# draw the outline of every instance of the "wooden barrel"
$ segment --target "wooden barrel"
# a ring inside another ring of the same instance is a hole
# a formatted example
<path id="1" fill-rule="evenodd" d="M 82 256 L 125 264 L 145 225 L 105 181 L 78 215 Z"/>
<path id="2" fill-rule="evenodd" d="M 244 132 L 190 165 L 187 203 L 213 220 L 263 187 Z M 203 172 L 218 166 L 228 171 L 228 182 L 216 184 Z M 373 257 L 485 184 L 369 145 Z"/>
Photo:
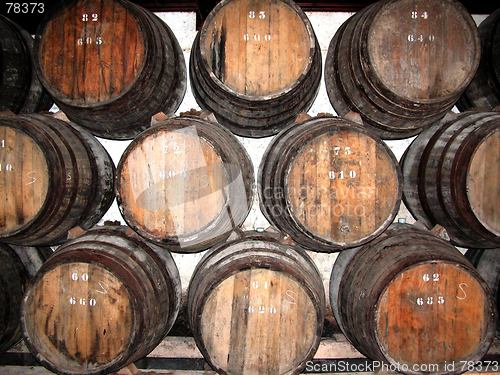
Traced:
<path id="1" fill-rule="evenodd" d="M 101 227 L 90 231 L 78 238 L 65 244 L 44 264 L 24 298 L 22 321 L 27 346 L 39 362 L 50 370 L 59 374 L 110 374 L 145 356 L 156 347 L 170 329 L 178 313 L 180 302 L 180 278 L 174 261 L 169 252 L 149 244 L 135 236 L 129 236 L 124 228 Z"/>
<path id="2" fill-rule="evenodd" d="M 472 109 L 484 110 L 488 111 L 493 109 L 500 105 L 500 8 L 484 20 L 480 25 L 478 29 L 481 42 L 481 55 L 479 67 L 473 79 L 457 103 L 457 107 L 462 111 L 466 111 Z"/>
<path id="3" fill-rule="evenodd" d="M 268 147 L 259 169 L 259 192 L 261 209 L 268 220 L 281 230 L 287 233 L 298 243 L 314 251 L 331 252 L 363 244 L 380 234 L 393 220 L 398 210 L 401 198 L 401 173 L 397 162 L 391 151 L 376 135 L 354 123 L 338 118 L 329 117 L 311 119 L 299 125 L 292 125 L 275 137 Z"/>
<path id="4" fill-rule="evenodd" d="M 238 375 L 257 374 L 297 374 L 305 367 L 305 363 L 312 358 L 319 344 L 323 326 L 325 306 L 324 288 L 318 271 L 311 258 L 301 249 L 282 244 L 275 238 L 268 235 L 252 233 L 227 242 L 209 251 L 199 263 L 190 282 L 188 296 L 188 314 L 196 344 L 206 360 L 217 373 Z"/>
<path id="5" fill-rule="evenodd" d="M 35 64 L 45 88 L 49 91 L 58 105 L 72 121 L 84 127 L 97 136 L 114 139 L 130 139 L 151 125 L 151 116 L 159 112 L 174 113 L 182 101 L 186 88 L 186 69 L 182 51 L 174 35 L 167 25 L 156 16 L 127 0 L 79 0 L 70 2 L 51 15 L 40 31 L 41 38 L 36 45 Z"/>
<path id="6" fill-rule="evenodd" d="M 495 308 L 486 284 L 475 269 L 460 252 L 448 243 L 436 237 L 432 233 L 415 229 L 408 225 L 397 228 L 391 228 L 375 240 L 361 248 L 353 249 L 340 253 L 333 267 L 330 288 L 330 299 L 336 319 L 347 338 L 361 353 L 372 360 L 388 362 L 396 371 L 409 374 L 433 373 L 437 374 L 466 372 L 467 368 L 462 366 L 463 362 L 471 363 L 480 360 L 487 351 L 495 335 Z"/>
<path id="7" fill-rule="evenodd" d="M 0 116 L 0 190 L 3 194 L 0 198 L 0 241 L 20 245 L 49 245 L 56 244 L 65 239 L 69 230 L 77 226 L 87 229 L 96 224 L 109 208 L 114 198 L 113 190 L 114 166 L 110 156 L 98 141 L 85 131 L 65 122 L 49 116 L 32 114 L 19 116 Z"/>
<path id="8" fill-rule="evenodd" d="M 338 114 L 343 116 L 352 111 L 360 114 L 366 126 L 374 129 L 383 139 L 401 139 L 417 134 L 424 128 L 440 119 L 451 109 L 475 74 L 480 58 L 480 44 L 477 30 L 473 19 L 459 2 L 454 0 L 419 0 L 415 2 L 404 0 L 384 0 L 369 6 L 346 21 L 338 30 L 331 42 L 325 64 L 325 78 L 328 95 L 333 106 Z"/>
<path id="9" fill-rule="evenodd" d="M 476 267 L 479 273 L 489 287 L 492 297 L 496 303 L 497 312 L 500 311 L 500 249 L 496 248 L 497 249 L 469 249 L 465 254 L 466 258 Z M 497 318 L 496 332 L 496 336 L 500 338 L 500 320 Z"/>
<path id="10" fill-rule="evenodd" d="M 23 296 L 31 278 L 34 277 L 39 268 L 52 252 L 51 248 L 39 248 L 12 246 L 4 244 L 0 244 L 0 353 L 8 349 L 22 339 L 21 322 L 21 305 Z"/>
<path id="11" fill-rule="evenodd" d="M 428 129 L 416 138 L 410 146 L 402 163 L 404 179 L 404 201 L 414 217 L 431 227 L 437 224 L 445 227 L 453 243 L 463 247 L 477 247 L 484 248 L 500 246 L 500 191 L 498 187 L 500 182 L 500 113 L 485 113 L 453 115 Z"/>
<path id="12" fill-rule="evenodd" d="M 228 237 L 231 231 L 242 224 L 248 214 L 252 204 L 254 180 L 252 163 L 244 148 L 230 132 L 218 124 L 195 116 L 186 116 L 165 120 L 144 132 L 131 143 L 121 158 L 117 171 L 116 192 L 119 207 L 126 222 L 140 235 L 160 245 L 167 245 L 172 251 L 190 252 L 203 250 Z"/>
<path id="13" fill-rule="evenodd" d="M 0 15 L 0 62 L 0 112 L 5 111 L 10 111 L 16 113 L 31 113 L 45 110 L 49 110 L 52 105 L 52 100 L 41 84 L 32 66 L 32 51 L 34 42 L 32 37 L 24 30 L 4 16 Z"/>
<path id="14" fill-rule="evenodd" d="M 305 13 L 291 0 L 222 0 L 210 13 L 195 40 L 192 49 L 190 65 L 190 74 L 192 90 L 199 105 L 215 114 L 219 122 L 238 135 L 249 137 L 262 137 L 276 134 L 288 124 L 292 123 L 298 113 L 308 111 L 316 96 L 321 78 L 321 51 L 312 27 Z"/>

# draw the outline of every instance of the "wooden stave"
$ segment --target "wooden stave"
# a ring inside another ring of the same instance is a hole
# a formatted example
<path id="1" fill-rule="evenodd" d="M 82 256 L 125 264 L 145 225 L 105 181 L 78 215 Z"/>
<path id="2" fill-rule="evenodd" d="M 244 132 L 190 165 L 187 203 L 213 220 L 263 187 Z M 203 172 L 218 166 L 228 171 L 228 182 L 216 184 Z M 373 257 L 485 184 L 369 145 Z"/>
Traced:
<path id="1" fill-rule="evenodd" d="M 384 234 L 365 246 L 340 253 L 338 259 L 341 266 L 334 265 L 330 281 L 330 300 L 338 323 L 348 340 L 363 354 L 369 358 L 386 362 L 396 366 L 400 365 L 379 347 L 374 312 L 386 284 L 401 272 L 415 265 L 437 262 L 447 263 L 457 265 L 475 277 L 486 293 L 489 288 L 477 271 L 461 253 L 447 242 L 437 237 L 430 232 L 421 230 L 406 224 L 394 224 Z M 470 361 L 478 361 L 486 354 L 495 336 L 495 321 L 497 313 L 490 297 L 489 300 L 489 320 L 488 329 L 479 348 L 471 357 Z M 368 297 L 363 304 L 360 300 L 354 303 L 356 293 L 363 285 L 367 286 L 364 290 L 368 293 Z M 453 372 L 439 370 L 438 374 L 461 373 L 460 368 L 456 368 Z M 390 257 L 382 254 L 391 246 Z M 395 246 L 401 246 L 400 254 L 396 254 Z M 407 374 L 422 374 L 410 369 Z M 363 263 L 366 268 L 360 268 Z"/>
<path id="2" fill-rule="evenodd" d="M 125 140 L 132 139 L 144 130 L 151 126 L 151 117 L 158 112 L 174 113 L 179 107 L 184 97 L 186 91 L 187 79 L 186 67 L 182 49 L 170 28 L 157 16 L 127 0 L 116 0 L 136 16 L 146 36 L 146 59 L 143 68 L 133 84 L 128 90 L 116 98 L 91 105 L 77 105 L 70 103 L 50 85 L 43 75 L 40 63 L 41 54 L 40 45 L 40 35 L 35 45 L 34 58 L 36 70 L 45 88 L 52 96 L 57 104 L 66 114 L 70 120 L 84 127 L 94 135 L 103 138 L 118 140 Z M 38 34 L 43 35 L 43 23 L 39 30 Z M 48 14 L 46 21 L 50 18 Z"/>
<path id="3" fill-rule="evenodd" d="M 137 233 L 144 238 L 162 247 L 167 247 L 171 251 L 179 253 L 190 253 L 203 251 L 228 238 L 233 230 L 241 225 L 248 215 L 250 211 L 254 197 L 254 184 L 253 165 L 247 152 L 235 137 L 226 129 L 218 124 L 203 119 L 197 116 L 182 115 L 184 116 L 169 119 L 159 123 L 142 133 L 132 141 L 123 154 L 117 168 L 115 188 L 115 193 L 120 211 L 126 223 Z M 238 211 L 230 210 L 230 222 L 224 220 L 224 215 L 220 215 L 212 223 L 196 232 L 195 239 L 191 234 L 160 238 L 142 230 L 133 217 L 126 214 L 126 203 L 122 196 L 121 187 L 121 176 L 124 163 L 134 147 L 138 146 L 142 140 L 159 130 L 171 130 L 195 126 L 199 135 L 204 135 L 206 140 L 232 165 L 236 165 L 241 167 L 240 171 L 229 169 L 229 173 L 236 177 L 235 173 L 240 173 L 245 183 L 246 199 L 246 209 L 240 209 L 241 198 L 234 189 L 230 189 L 230 203 L 225 205 L 225 209 L 221 213 L 230 207 L 236 207 Z"/>
<path id="4" fill-rule="evenodd" d="M 240 94 L 229 88 L 214 77 L 202 55 L 200 47 L 200 35 L 203 29 L 198 33 L 193 44 L 190 63 L 190 78 L 192 91 L 198 104 L 203 108 L 213 112 L 219 122 L 230 129 L 234 133 L 241 136 L 257 138 L 275 135 L 285 126 L 292 123 L 296 116 L 301 112 L 307 111 L 312 105 L 317 95 L 321 78 L 322 65 L 320 47 L 311 25 L 305 13 L 291 0 L 281 0 L 296 12 L 303 21 L 310 36 L 311 50 L 310 62 L 306 73 L 302 74 L 295 84 L 280 93 L 256 97 Z M 226 0 L 218 3 L 206 21 L 207 25 L 221 7 L 231 0 Z"/>
<path id="5" fill-rule="evenodd" d="M 500 306 L 499 286 L 500 278 L 500 261 L 498 258 L 499 254 L 498 249 L 468 249 L 464 255 L 477 269 L 482 278 L 484 279 L 488 286 L 492 295 L 496 302 L 497 312 L 499 311 L 498 307 Z M 496 337 L 500 337 L 500 321 L 497 319 L 496 330 Z"/>
<path id="6" fill-rule="evenodd" d="M 391 214 L 381 226 L 369 236 L 347 244 L 328 241 L 315 236 L 295 221 L 288 208 L 284 191 L 278 198 L 274 193 L 270 198 L 266 198 L 266 189 L 272 190 L 277 187 L 283 187 L 288 165 L 286 161 L 290 160 L 296 150 L 291 150 L 291 145 L 297 143 L 297 149 L 317 134 L 321 134 L 322 126 L 338 127 L 340 129 L 354 130 L 378 140 L 378 137 L 369 130 L 357 124 L 344 119 L 333 117 L 316 118 L 299 125 L 292 125 L 281 132 L 270 143 L 264 154 L 259 168 L 257 184 L 259 196 L 260 208 L 267 220 L 281 230 L 287 233 L 300 245 L 312 251 L 329 253 L 340 251 L 347 248 L 356 247 L 368 242 L 379 235 L 390 225 L 397 213 L 402 194 L 402 175 L 396 159 L 380 139 L 380 144 L 388 150 L 388 155 L 393 161 L 398 178 L 398 198 Z M 281 215 L 272 215 L 272 207 L 281 207 Z M 299 139 L 300 133 L 304 133 L 303 139 Z"/>
<path id="7" fill-rule="evenodd" d="M 499 39 L 500 31 L 500 11 L 498 10 L 489 15 L 479 26 L 478 29 L 482 46 L 481 59 L 477 72 L 470 84 L 457 103 L 457 108 L 462 112 L 472 110 L 483 110 L 488 111 L 493 109 L 500 104 L 500 77 L 495 72 L 495 61 L 498 61 L 498 57 L 493 57 L 495 41 L 495 36 Z"/>
<path id="8" fill-rule="evenodd" d="M 488 231 L 479 221 L 468 204 L 467 193 L 465 185 L 466 174 L 465 168 L 461 168 L 459 161 L 469 163 L 471 155 L 470 148 L 474 149 L 474 145 L 469 145 L 467 150 L 460 142 L 454 140 L 461 134 L 465 146 L 472 141 L 478 141 L 474 136 L 473 130 L 481 131 L 481 126 L 488 126 L 488 122 L 498 121 L 498 114 L 493 112 L 469 112 L 457 116 L 451 119 L 445 119 L 427 130 L 417 137 L 409 147 L 406 158 L 402 163 L 402 168 L 405 179 L 404 184 L 404 200 L 405 204 L 416 219 L 426 224 L 429 228 L 436 224 L 442 224 L 447 230 L 453 243 L 458 246 L 491 248 L 496 246 L 499 237 Z M 472 138 L 467 138 L 470 132 Z"/>
<path id="9" fill-rule="evenodd" d="M 416 135 L 424 129 L 443 117 L 453 106 L 463 90 L 439 100 L 430 100 L 424 101 L 415 108 L 416 102 L 405 99 L 395 95 L 380 82 L 375 74 L 370 71 L 370 65 L 366 41 L 370 32 L 371 25 L 376 15 L 391 1 L 382 1 L 367 7 L 346 21 L 337 32 L 330 43 L 325 66 L 325 80 L 329 99 L 335 109 L 341 116 L 351 111 L 359 112 L 364 122 L 364 126 L 371 127 L 384 139 L 401 139 Z M 343 43 L 349 43 L 348 47 L 341 48 L 337 45 L 343 41 L 346 28 L 357 28 L 347 36 L 354 39 Z M 457 3 L 453 2 L 453 6 L 463 15 L 467 15 L 464 7 Z M 466 17 L 470 27 L 474 26 L 471 20 Z M 479 48 L 476 53 L 476 60 L 479 60 Z M 480 40 L 476 35 L 477 46 Z M 336 61 L 343 56 L 342 62 Z M 463 89 L 468 85 L 464 81 Z"/>
<path id="10" fill-rule="evenodd" d="M 31 278 L 33 278 L 43 262 L 44 262 L 53 251 L 49 248 L 38 248 L 11 246 L 4 244 L 0 244 L 0 256 L 3 260 L 0 263 L 2 270 L 0 279 L 0 283 L 3 292 L 0 295 L 0 306 L 1 316 L 3 316 L 7 310 L 10 318 L 7 327 L 2 327 L 0 338 L 0 352 L 4 352 L 22 339 L 21 323 L 19 318 L 21 314 L 20 309 L 22 299 L 25 291 L 29 286 Z M 17 298 L 12 299 L 12 295 Z"/>
<path id="11" fill-rule="evenodd" d="M 318 321 L 315 343 L 300 366 L 291 371 L 290 374 L 298 374 L 305 367 L 307 360 L 311 359 L 318 348 L 322 333 L 325 311 L 325 298 L 323 285 L 316 265 L 303 249 L 295 246 L 283 244 L 281 236 L 274 236 L 269 233 L 244 232 L 232 239 L 209 250 L 197 265 L 189 284 L 187 305 L 188 319 L 197 346 L 205 359 L 218 373 L 226 374 L 225 370 L 216 366 L 211 360 L 200 333 L 200 327 L 202 308 L 210 293 L 222 281 L 240 271 L 256 268 L 264 268 L 285 273 L 297 280 L 304 286 L 316 309 Z"/>
<path id="12" fill-rule="evenodd" d="M 149 354 L 169 332 L 173 325 L 180 309 L 181 297 L 181 285 L 179 273 L 175 263 L 170 253 L 151 244 L 146 242 L 136 235 L 131 235 L 126 227 L 109 227 L 103 226 L 90 230 L 78 238 L 64 244 L 44 265 L 33 282 L 33 285 L 41 280 L 44 274 L 57 266 L 65 263 L 80 262 L 95 262 L 125 281 L 134 303 L 134 335 L 130 339 L 127 351 L 123 353 L 113 362 L 97 369 L 90 373 L 102 375 L 119 370 L 129 364 Z M 28 348 L 42 365 L 58 374 L 67 374 L 69 370 L 62 368 L 57 364 L 49 362 L 33 343 L 32 338 L 27 329 L 26 312 L 32 293 L 31 288 L 24 297 L 22 312 L 23 334 Z M 74 374 L 91 374 L 87 372 L 70 372 Z M 159 307 L 157 311 L 151 307 Z"/>
<path id="13" fill-rule="evenodd" d="M 16 122 L 15 128 L 26 133 L 40 144 L 49 165 L 53 166 L 49 171 L 49 185 L 48 194 L 43 206 L 35 217 L 29 222 L 19 229 L 0 236 L 4 242 L 20 245 L 54 245 L 65 239 L 69 230 L 80 224 L 88 228 L 96 224 L 112 204 L 114 198 L 113 189 L 114 165 L 109 155 L 101 145 L 91 135 L 83 135 L 70 124 L 45 115 L 32 115 L 19 116 L 2 116 L 0 120 L 7 126 L 11 123 Z M 66 177 L 68 172 L 74 177 L 69 183 Z M 76 155 L 80 155 L 80 161 L 76 163 Z M 90 183 L 86 184 L 81 178 L 87 179 Z M 98 167 L 92 171 L 89 166 Z M 56 187 L 62 187 L 64 194 Z M 66 171 L 64 175 L 59 171 Z"/>

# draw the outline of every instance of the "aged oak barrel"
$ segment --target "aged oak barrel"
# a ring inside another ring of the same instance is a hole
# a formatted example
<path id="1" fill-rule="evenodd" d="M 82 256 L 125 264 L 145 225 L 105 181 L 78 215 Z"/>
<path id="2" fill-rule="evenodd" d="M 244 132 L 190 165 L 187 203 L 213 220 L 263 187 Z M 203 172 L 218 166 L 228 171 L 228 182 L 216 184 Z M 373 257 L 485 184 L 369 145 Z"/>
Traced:
<path id="1" fill-rule="evenodd" d="M 308 110 L 316 96 L 321 78 L 321 51 L 312 27 L 305 13 L 291 0 L 223 0 L 214 8 L 205 21 L 193 44 L 190 65 L 190 74 L 192 90 L 197 101 L 200 106 L 213 112 L 220 123 L 238 135 L 250 137 L 263 137 L 275 134 L 288 124 L 292 123 L 298 113 Z"/>
<path id="2" fill-rule="evenodd" d="M 11 246 L 4 244 L 0 244 L 0 353 L 8 349 L 22 338 L 21 323 L 20 319 L 22 299 L 30 281 L 35 275 L 42 264 L 52 253 L 51 248 L 35 248 L 29 247 Z"/>
<path id="3" fill-rule="evenodd" d="M 41 84 L 32 65 L 32 52 L 34 40 L 26 31 L 4 16 L 0 15 L 0 111 L 10 111 L 16 113 L 31 113 L 45 110 L 49 110 L 52 105 L 52 100 Z"/>
<path id="4" fill-rule="evenodd" d="M 475 23 L 464 7 L 456 0 L 384 0 L 369 6 L 346 21 L 338 30 L 331 42 L 325 65 L 325 78 L 328 95 L 333 106 L 338 114 L 343 116 L 352 111 L 360 114 L 365 126 L 373 128 L 383 139 L 399 139 L 418 134 L 422 129 L 440 119 L 451 109 L 475 74 L 480 59 L 480 43 Z"/>
<path id="5" fill-rule="evenodd" d="M 500 248 L 494 249 L 469 249 L 465 254 L 466 258 L 476 267 L 479 273 L 489 286 L 492 297 L 496 303 L 497 312 L 500 311 L 500 295 L 499 297 L 500 289 Z M 500 320 L 498 318 L 496 328 L 496 336 L 500 338 Z"/>
<path id="6" fill-rule="evenodd" d="M 379 237 L 365 246 L 340 253 L 333 267 L 330 288 L 330 299 L 336 319 L 347 338 L 359 351 L 370 359 L 389 363 L 396 371 L 409 374 L 431 373 L 437 374 L 466 372 L 463 362 L 480 360 L 487 351 L 495 335 L 495 308 L 486 284 L 474 268 L 461 253 L 447 242 L 427 231 L 419 230 L 405 224 L 399 228 L 392 227 Z"/>
<path id="7" fill-rule="evenodd" d="M 109 374 L 149 354 L 168 332 L 175 321 L 180 305 L 180 279 L 176 265 L 169 252 L 146 242 L 136 235 L 130 236 L 125 228 L 99 227 L 61 246 L 43 266 L 24 298 L 22 320 L 26 344 L 38 361 L 50 370 L 59 374 Z"/>
<path id="8" fill-rule="evenodd" d="M 174 113 L 182 101 L 186 88 L 186 69 L 182 51 L 174 35 L 167 25 L 155 15 L 126 0 L 80 0 L 67 3 L 51 16 L 40 30 L 41 37 L 35 47 L 35 65 L 45 87 L 51 94 L 58 105 L 72 121 L 84 127 L 97 136 L 114 139 L 130 139 L 151 125 L 151 116 L 159 112 Z"/>
<path id="9" fill-rule="evenodd" d="M 259 169 L 259 192 L 261 209 L 268 220 L 281 230 L 287 233 L 298 243 L 314 251 L 330 252 L 360 245 L 379 235 L 393 220 L 398 210 L 401 198 L 401 173 L 396 159 L 385 143 L 369 130 L 347 120 L 331 117 L 310 119 L 298 125 L 292 125 L 275 137 L 268 147 Z"/>
<path id="10" fill-rule="evenodd" d="M 245 233 L 239 238 L 231 240 L 210 250 L 199 263 L 190 282 L 188 296 L 188 314 L 196 344 L 206 360 L 218 374 L 246 375 L 251 374 L 298 374 L 313 356 L 319 344 L 322 332 L 325 310 L 325 297 L 321 277 L 311 258 L 302 249 L 283 244 L 274 236 L 255 233 Z"/>
<path id="11" fill-rule="evenodd" d="M 0 241 L 20 245 L 50 245 L 58 243 L 66 237 L 69 230 L 77 226 L 87 229 L 96 224 L 109 208 L 113 200 L 114 164 L 103 146 L 91 135 L 73 125 L 49 116 L 32 114 L 15 116 L 4 115 L 0 117 Z"/>
<path id="12" fill-rule="evenodd" d="M 484 20 L 480 25 L 478 29 L 481 42 L 481 57 L 479 67 L 475 76 L 457 103 L 457 107 L 462 111 L 466 111 L 472 109 L 491 110 L 500 105 L 500 8 Z"/>
<path id="13" fill-rule="evenodd" d="M 417 137 L 410 146 L 402 162 L 402 168 L 404 176 L 404 202 L 415 218 L 431 227 L 437 224 L 445 227 L 453 243 L 463 247 L 477 247 L 481 248 L 498 247 L 500 242 L 500 113 L 484 112 L 453 115 L 432 126 Z"/>
<path id="14" fill-rule="evenodd" d="M 125 151 L 118 166 L 116 184 L 116 195 L 121 212 L 126 222 L 142 236 L 160 245 L 167 245 L 172 251 L 190 252 L 203 250 L 228 237 L 231 231 L 242 224 L 249 212 L 253 198 L 254 177 L 252 163 L 246 151 L 233 134 L 215 122 L 196 116 L 185 116 L 166 120 L 145 131 L 134 140 Z"/>

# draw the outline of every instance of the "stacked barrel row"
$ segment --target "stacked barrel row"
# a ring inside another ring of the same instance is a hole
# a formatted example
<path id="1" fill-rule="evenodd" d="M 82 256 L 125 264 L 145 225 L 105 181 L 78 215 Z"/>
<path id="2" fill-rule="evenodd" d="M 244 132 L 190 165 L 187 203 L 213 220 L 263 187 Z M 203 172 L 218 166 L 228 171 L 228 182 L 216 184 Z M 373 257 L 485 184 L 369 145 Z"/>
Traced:
<path id="1" fill-rule="evenodd" d="M 5 349 L 20 337 L 19 314 L 27 347 L 44 366 L 59 374 L 105 374 L 114 372 L 147 355 L 171 329 L 180 309 L 180 276 L 170 252 L 190 253 L 208 250 L 192 275 L 187 297 L 187 317 L 198 348 L 212 368 L 224 374 L 298 374 L 315 353 L 322 335 L 326 301 L 321 275 L 306 250 L 327 253 L 341 251 L 332 273 L 329 297 L 338 325 L 352 344 L 367 357 L 397 365 L 402 372 L 415 373 L 415 364 L 438 363 L 441 372 L 449 372 L 445 363 L 478 360 L 487 352 L 495 333 L 495 306 L 489 286 L 498 285 L 498 270 L 482 270 L 480 259 L 491 250 L 476 249 L 469 253 L 479 271 L 450 244 L 429 232 L 406 226 L 393 226 L 402 196 L 415 217 L 430 228 L 437 224 L 446 228 L 453 244 L 478 248 L 499 247 L 500 119 L 496 113 L 469 113 L 441 120 L 468 86 L 479 64 L 480 41 L 471 17 L 457 1 L 422 0 L 417 6 L 401 0 L 381 1 L 356 14 L 342 26 L 332 40 L 324 71 L 328 94 L 336 111 L 350 120 L 325 115 L 314 118 L 296 115 L 311 108 L 321 80 L 321 53 L 311 23 L 301 9 L 290 0 L 257 1 L 223 0 L 211 13 L 194 41 L 189 70 L 194 97 L 205 111 L 174 117 L 186 91 L 186 69 L 181 49 L 172 31 L 156 16 L 126 0 L 77 0 L 55 10 L 40 29 L 33 52 L 34 71 L 51 96 L 72 122 L 59 121 L 48 115 L 0 115 L 0 186 L 6 191 L 0 209 L 0 241 L 17 246 L 61 245 L 31 280 L 21 278 L 22 268 L 10 250 L 5 250 L 8 280 L 14 291 L 3 340 Z M 258 170 L 258 194 L 261 212 L 282 234 L 240 232 L 254 200 L 254 169 L 248 153 L 234 134 L 252 137 L 273 136 Z M 114 139 L 132 139 L 115 170 L 112 159 L 93 135 Z M 383 139 L 399 139 L 420 133 L 400 165 Z M 102 218 L 115 196 L 127 227 L 94 227 Z M 163 111 L 167 118 L 151 127 L 151 116 Z M 24 292 L 22 314 L 18 309 Z"/>

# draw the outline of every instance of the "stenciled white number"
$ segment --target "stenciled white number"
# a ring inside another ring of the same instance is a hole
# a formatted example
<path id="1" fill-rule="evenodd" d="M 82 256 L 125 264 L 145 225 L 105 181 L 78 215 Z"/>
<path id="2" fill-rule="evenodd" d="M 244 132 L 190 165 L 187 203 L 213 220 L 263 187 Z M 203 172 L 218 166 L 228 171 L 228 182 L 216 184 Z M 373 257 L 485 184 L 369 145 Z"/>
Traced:
<path id="1" fill-rule="evenodd" d="M 343 180 L 347 178 L 353 179 L 357 177 L 357 175 L 356 171 L 352 170 L 348 172 L 342 171 L 337 172 L 335 171 L 329 171 L 328 175 L 331 180 Z"/>
<path id="2" fill-rule="evenodd" d="M 0 148 L 5 148 L 5 144 L 6 144 L 4 139 L 3 138 L 0 142 Z"/>
<path id="3" fill-rule="evenodd" d="M 1 164 L 0 162 L 0 172 L 12 172 L 13 170 L 13 165 L 9 163 L 5 164 Z"/>
<path id="4" fill-rule="evenodd" d="M 93 22 L 98 22 L 99 18 L 98 14 L 94 13 L 90 14 L 90 15 L 86 13 L 82 14 L 82 21 L 84 22 L 88 22 L 89 20 Z"/>
<path id="5" fill-rule="evenodd" d="M 96 299 L 91 297 L 87 299 L 88 298 L 81 297 L 83 298 L 78 298 L 74 296 L 70 297 L 69 302 L 72 305 L 79 305 L 84 306 L 89 305 L 87 306 L 93 307 L 97 305 L 97 301 Z M 70 279 L 75 282 L 81 281 L 84 282 L 88 282 L 90 278 L 88 273 L 86 272 L 80 273 L 76 271 L 72 271 L 70 275 Z M 98 284 L 104 289 L 101 284 L 101 283 Z"/>
<path id="6" fill-rule="evenodd" d="M 417 11 L 412 11 L 411 14 L 411 18 L 414 19 L 422 18 L 423 19 L 428 19 L 428 12 L 426 11 L 419 12 Z"/>

